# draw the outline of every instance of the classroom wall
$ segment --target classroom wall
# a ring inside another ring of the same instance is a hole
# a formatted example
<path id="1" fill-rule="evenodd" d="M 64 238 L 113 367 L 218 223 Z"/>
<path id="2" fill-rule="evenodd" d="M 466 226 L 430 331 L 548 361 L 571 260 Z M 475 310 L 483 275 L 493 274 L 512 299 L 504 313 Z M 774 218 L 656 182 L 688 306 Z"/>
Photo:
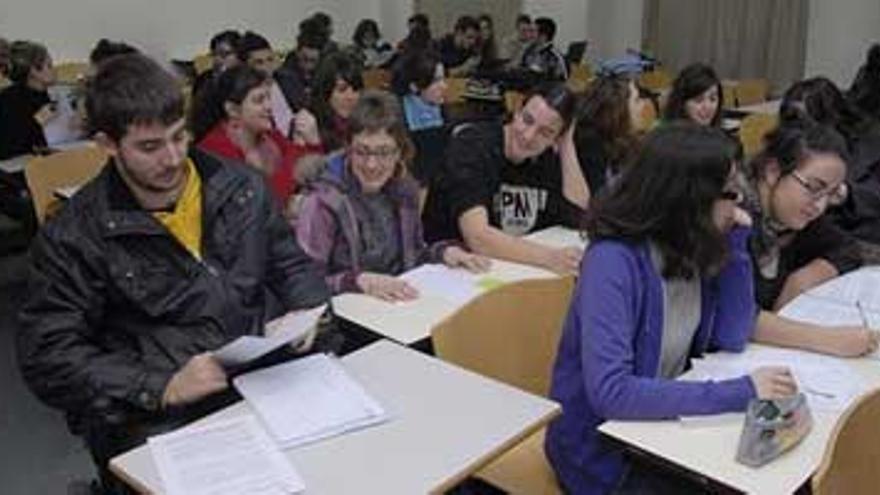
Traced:
<path id="1" fill-rule="evenodd" d="M 587 15 L 587 24 L 588 38 L 593 46 L 591 53 L 597 59 L 602 59 L 618 57 L 624 54 L 628 48 L 640 50 L 642 38 L 642 22 L 643 0 L 590 0 Z"/>
<path id="2" fill-rule="evenodd" d="M 408 3 L 402 0 L 116 0 L 83 0 L 67 1 L 31 0 L 2 0 L 3 6 L 0 15 L 0 35 L 9 39 L 29 38 L 45 42 L 56 60 L 85 60 L 92 46 L 101 37 L 127 40 L 157 57 L 188 58 L 207 50 L 208 41 L 213 34 L 225 28 L 252 28 L 264 35 L 279 48 L 291 48 L 294 42 L 298 22 L 318 10 L 327 11 L 335 20 L 335 40 L 347 43 L 357 22 L 364 17 L 380 18 L 380 14 L 395 11 L 381 4 Z"/>
<path id="3" fill-rule="evenodd" d="M 880 42 L 880 0 L 810 0 L 810 9 L 805 70 L 805 76 L 826 75 L 844 88 L 848 88 L 859 66 L 863 63 L 866 51 L 871 42 Z"/>

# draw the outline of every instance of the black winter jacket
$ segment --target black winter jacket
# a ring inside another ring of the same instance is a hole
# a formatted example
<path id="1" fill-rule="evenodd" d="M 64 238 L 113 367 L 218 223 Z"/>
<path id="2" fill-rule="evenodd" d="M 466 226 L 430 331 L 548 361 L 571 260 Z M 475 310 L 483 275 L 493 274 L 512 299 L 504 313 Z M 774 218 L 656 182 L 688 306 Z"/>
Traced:
<path id="1" fill-rule="evenodd" d="M 330 294 L 315 266 L 298 245 L 290 229 L 274 206 L 262 176 L 245 165 L 228 163 L 194 149 L 191 155 L 202 181 L 202 261 L 196 259 L 148 212 L 142 210 L 112 163 L 70 200 L 55 218 L 46 224 L 32 245 L 28 294 L 20 315 L 21 329 L 18 338 L 18 361 L 27 383 L 45 403 L 66 411 L 73 426 L 82 418 L 115 423 L 134 414 L 152 420 L 162 421 L 161 399 L 168 380 L 194 355 L 215 349 L 241 335 L 262 333 L 264 322 L 271 317 L 267 297 L 270 290 L 285 311 L 325 303 Z"/>

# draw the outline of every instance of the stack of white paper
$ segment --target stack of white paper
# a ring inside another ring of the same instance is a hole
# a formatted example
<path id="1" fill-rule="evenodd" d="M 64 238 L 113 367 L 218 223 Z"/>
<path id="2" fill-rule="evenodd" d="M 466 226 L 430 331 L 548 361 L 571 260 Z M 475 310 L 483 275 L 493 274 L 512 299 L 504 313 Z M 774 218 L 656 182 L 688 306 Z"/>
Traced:
<path id="1" fill-rule="evenodd" d="M 149 438 L 148 443 L 165 488 L 164 492 L 170 495 L 276 495 L 300 493 L 306 489 L 300 477 L 251 415 L 231 420 L 215 422 L 205 426 L 185 428 L 171 433 Z"/>
<path id="2" fill-rule="evenodd" d="M 242 375 L 234 379 L 234 385 L 256 412 L 276 442 L 283 448 L 289 448 L 385 421 L 388 417 L 381 405 L 366 393 L 364 389 L 348 375 L 337 359 L 326 355 L 316 354 L 298 360 Z"/>
<path id="3" fill-rule="evenodd" d="M 212 354 L 223 366 L 230 366 L 243 364 L 263 356 L 287 344 L 296 344 L 305 339 L 309 332 L 313 330 L 326 308 L 326 304 L 309 310 L 289 313 L 268 323 L 265 329 L 266 337 L 249 335 L 240 337 L 219 349 Z"/>
<path id="4" fill-rule="evenodd" d="M 789 368 L 797 381 L 799 390 L 805 394 L 811 407 L 816 410 L 832 412 L 841 412 L 857 397 L 867 389 L 863 379 L 846 365 L 836 358 L 794 350 L 770 348 L 755 348 L 743 353 L 720 353 L 707 355 L 705 358 L 692 360 L 693 369 L 685 377 L 690 380 L 723 380 L 750 374 L 755 369 L 766 366 L 784 366 Z"/>
<path id="5" fill-rule="evenodd" d="M 485 291 L 503 284 L 503 282 L 486 275 L 472 273 L 462 269 L 454 269 L 440 264 L 425 264 L 403 274 L 399 277 L 406 281 L 419 291 L 420 295 L 429 294 L 458 304 L 463 305 L 475 298 Z"/>

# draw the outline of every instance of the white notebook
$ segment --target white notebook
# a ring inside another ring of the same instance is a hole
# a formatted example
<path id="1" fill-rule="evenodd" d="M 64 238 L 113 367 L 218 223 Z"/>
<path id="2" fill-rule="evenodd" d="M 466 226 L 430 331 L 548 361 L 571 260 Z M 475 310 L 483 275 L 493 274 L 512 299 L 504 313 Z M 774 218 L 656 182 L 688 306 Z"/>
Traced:
<path id="1" fill-rule="evenodd" d="M 203 426 L 189 427 L 170 433 L 149 438 L 148 443 L 164 486 L 164 493 L 171 495 L 237 495 L 246 493 L 253 495 L 276 495 L 300 493 L 306 489 L 299 475 L 252 416 L 247 416 L 215 423 Z"/>
<path id="2" fill-rule="evenodd" d="M 290 362 L 238 376 L 233 381 L 236 388 L 255 411 L 275 441 L 284 449 L 290 448 L 385 421 L 389 418 L 383 407 L 366 392 L 356 381 L 351 378 L 336 358 L 321 354 L 316 354 Z"/>

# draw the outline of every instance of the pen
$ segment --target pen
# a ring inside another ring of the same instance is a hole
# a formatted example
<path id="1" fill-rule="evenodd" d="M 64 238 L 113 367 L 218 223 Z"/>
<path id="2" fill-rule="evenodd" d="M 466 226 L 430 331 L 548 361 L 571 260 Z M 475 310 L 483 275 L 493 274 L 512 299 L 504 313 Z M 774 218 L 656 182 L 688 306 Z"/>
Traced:
<path id="1" fill-rule="evenodd" d="M 867 328 L 871 328 L 868 321 L 867 315 L 864 310 L 860 300 L 856 300 L 855 304 L 859 312 L 859 313 L 863 327 Z"/>

